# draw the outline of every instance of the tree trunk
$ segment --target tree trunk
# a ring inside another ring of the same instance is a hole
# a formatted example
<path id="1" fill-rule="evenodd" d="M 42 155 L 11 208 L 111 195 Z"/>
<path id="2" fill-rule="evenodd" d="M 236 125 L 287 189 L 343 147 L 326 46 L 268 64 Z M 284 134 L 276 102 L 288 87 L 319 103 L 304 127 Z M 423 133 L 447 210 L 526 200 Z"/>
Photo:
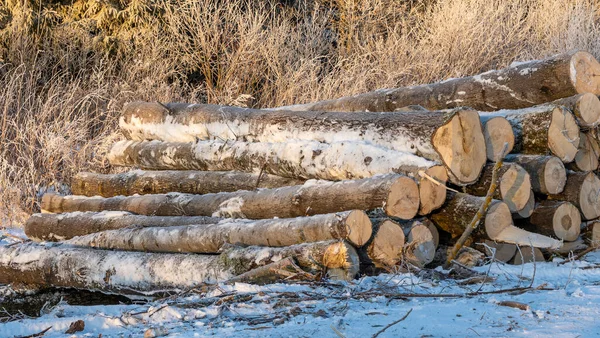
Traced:
<path id="1" fill-rule="evenodd" d="M 528 246 L 531 242 L 535 247 L 546 248 L 544 247 L 558 248 L 561 244 L 561 242 L 545 236 L 528 232 L 514 226 L 509 208 L 505 203 L 497 200 L 493 200 L 481 224 L 473 231 L 472 235 L 475 241 L 482 241 L 486 239 L 491 239 L 496 241 Z M 447 201 L 443 207 L 431 214 L 429 218 L 441 229 L 449 233 L 455 238 L 461 236 L 485 200 L 485 197 L 477 197 L 461 193 L 448 193 Z"/>
<path id="2" fill-rule="evenodd" d="M 591 220 L 600 217 L 600 179 L 592 172 L 567 172 L 567 179 L 564 190 L 559 194 L 549 195 L 548 199 L 567 201 L 578 207 L 584 220 Z"/>
<path id="3" fill-rule="evenodd" d="M 469 183 L 476 179 L 485 161 L 485 145 L 481 123 L 476 112 L 472 110 L 460 109 L 450 112 L 437 112 L 379 113 L 375 114 L 349 113 L 292 112 L 245 109 L 225 106 L 172 104 L 167 106 L 140 102 L 127 105 L 120 121 L 121 130 L 131 140 L 157 140 L 177 142 L 192 142 L 217 138 L 223 141 L 239 141 L 268 143 L 272 154 L 283 156 L 283 149 L 291 150 L 291 145 L 275 144 L 296 140 L 295 147 L 309 148 L 308 143 L 312 143 L 311 149 L 305 149 L 306 158 L 318 157 L 315 151 L 325 152 L 326 144 L 367 143 L 373 148 L 380 147 L 418 155 L 445 164 L 460 182 Z M 233 144 L 237 153 L 244 152 L 244 156 L 262 158 L 258 163 L 269 162 L 265 146 Z M 196 145 L 196 163 L 202 157 L 206 162 L 223 144 L 219 142 L 212 150 L 208 145 Z M 353 153 L 351 157 L 362 161 L 367 155 L 361 157 Z M 113 157 L 120 156 L 118 151 L 112 151 Z M 295 155 L 296 162 L 305 156 Z M 372 160 L 378 157 L 370 155 Z M 246 160 L 246 164 L 255 162 Z"/>
<path id="4" fill-rule="evenodd" d="M 25 234 L 30 238 L 37 241 L 59 241 L 90 234 L 110 230 L 114 230 L 131 227 L 165 227 L 204 224 L 215 224 L 221 221 L 222 218 L 209 217 L 203 216 L 155 216 L 137 215 L 121 211 L 103 211 L 101 212 L 77 212 L 62 214 L 34 214 L 27 221 L 24 228 Z"/>
<path id="5" fill-rule="evenodd" d="M 600 247 L 600 221 L 596 220 L 597 221 L 591 221 L 586 223 L 582 230 L 583 236 L 583 237 L 586 241 L 592 247 Z"/>
<path id="6" fill-rule="evenodd" d="M 530 218 L 529 222 L 536 227 L 536 232 L 547 236 L 556 237 L 562 240 L 569 241 L 573 241 L 577 239 L 580 233 L 581 217 L 578 209 L 571 203 L 563 201 L 543 201 L 538 204 Z"/>
<path id="7" fill-rule="evenodd" d="M 530 199 L 531 191 L 531 183 L 530 176 L 526 170 L 517 164 L 510 163 L 503 164 L 498 173 L 498 181 L 496 183 L 498 187 L 493 197 L 499 199 L 506 203 L 511 212 L 517 212 L 525 207 Z M 492 180 L 492 175 L 494 164 L 490 163 L 484 167 L 482 174 L 479 179 L 475 184 L 463 188 L 465 192 L 476 196 L 486 196 Z"/>
<path id="8" fill-rule="evenodd" d="M 224 221 L 214 224 L 204 224 L 180 226 L 161 227 L 129 228 L 105 231 L 71 239 L 67 243 L 78 246 L 133 251 L 162 252 L 217 253 L 226 244 L 255 245 L 262 246 L 279 247 L 310 242 L 315 242 L 336 239 L 346 239 L 354 245 L 359 247 L 365 244 L 371 236 L 372 230 L 371 222 L 364 211 L 356 210 L 344 212 L 286 219 L 279 218 L 253 221 L 243 220 L 236 220 Z"/>
<path id="9" fill-rule="evenodd" d="M 582 93 L 600 94 L 600 81 L 594 76 L 600 73 L 600 66 L 591 54 L 581 51 L 557 55 L 541 60 L 522 62 L 501 70 L 493 70 L 479 75 L 443 81 L 436 83 L 403 88 L 385 89 L 338 99 L 283 107 L 275 109 L 302 111 L 393 111 L 397 108 L 412 105 L 421 105 L 429 110 L 443 109 L 461 106 L 467 106 L 484 111 L 491 111 L 499 109 L 515 109 L 527 107 Z"/>
<path id="10" fill-rule="evenodd" d="M 45 246 L 33 243 L 25 243 L 13 246 L 0 246 L 0 284 L 17 284 L 44 287 L 68 287 L 116 292 L 138 292 L 147 293 L 184 290 L 206 283 L 213 283 L 226 280 L 234 276 L 264 265 L 289 257 L 294 257 L 300 267 L 312 271 L 323 271 L 323 269 L 345 269 L 345 279 L 351 279 L 358 271 L 358 260 L 356 252 L 351 246 L 343 242 L 331 241 L 325 242 L 311 243 L 279 248 L 249 247 L 245 248 L 233 247 L 218 255 L 162 254 L 74 248 L 66 245 Z"/>
<path id="11" fill-rule="evenodd" d="M 520 265 L 528 263 L 539 262 L 545 262 L 544 256 L 541 250 L 537 248 L 533 248 L 529 246 L 520 246 L 515 255 L 513 259 L 512 264 L 516 265 Z"/>
<path id="12" fill-rule="evenodd" d="M 585 133 L 581 132 L 580 135 L 580 139 L 579 148 L 575 158 L 574 162 L 568 164 L 567 166 L 570 170 L 587 172 L 588 171 L 595 171 L 599 167 L 600 146 L 597 141 L 595 137 L 590 133 Z"/>
<path id="13" fill-rule="evenodd" d="M 401 225 L 406 237 L 406 244 L 404 250 L 404 257 L 405 261 L 419 268 L 422 268 L 433 261 L 437 247 L 436 247 L 432 232 L 428 229 L 430 228 L 424 223 L 430 221 L 425 219 L 423 220 L 415 220 L 401 223 Z"/>
<path id="14" fill-rule="evenodd" d="M 506 110 L 482 114 L 481 119 L 484 123 L 491 119 L 499 116 L 507 119 L 513 128 L 515 139 L 515 145 L 512 152 L 530 155 L 548 155 L 550 152 L 561 159 L 565 163 L 571 162 L 575 159 L 580 141 L 579 136 L 580 130 L 574 115 L 563 107 L 551 105 L 543 105 L 526 109 L 518 110 Z"/>
<path id="15" fill-rule="evenodd" d="M 196 194 L 201 194 L 236 191 L 241 190 L 254 190 L 258 188 L 275 188 L 284 186 L 299 185 L 303 184 L 303 180 L 298 180 L 271 175 L 264 173 L 259 176 L 258 174 L 235 172 L 208 172 L 188 170 L 176 171 L 146 171 L 136 170 L 125 173 L 110 175 L 106 175 L 86 172 L 77 174 L 72 180 L 71 189 L 74 195 L 112 197 L 121 195 L 128 196 L 138 194 L 159 194 L 173 192 Z"/>
<path id="16" fill-rule="evenodd" d="M 400 262 L 403 257 L 403 251 L 405 244 L 405 235 L 399 224 L 388 219 L 376 219 L 373 223 L 373 228 L 375 229 L 373 238 L 367 246 L 366 252 L 368 256 L 377 268 L 391 268 Z"/>
<path id="17" fill-rule="evenodd" d="M 522 209 L 513 214 L 513 219 L 525 219 L 531 217 L 535 208 L 535 195 L 533 189 L 530 194 L 530 197 L 525 207 Z"/>
<path id="18" fill-rule="evenodd" d="M 485 251 L 487 256 L 491 258 L 492 256 L 496 261 L 505 262 L 509 262 L 514 256 L 517 250 L 517 246 L 513 244 L 494 242 L 496 241 L 485 240 L 484 245 Z"/>
<path id="19" fill-rule="evenodd" d="M 505 157 L 505 162 L 511 162 L 516 163 L 525 169 L 529 174 L 533 191 L 537 193 L 546 195 L 551 194 L 558 194 L 563 191 L 567 178 L 565 166 L 559 158 L 552 156 L 511 154 Z"/>
<path id="20" fill-rule="evenodd" d="M 127 211 L 143 215 L 176 216 L 182 215 L 265 219 L 276 217 L 289 218 L 351 210 L 370 210 L 382 207 L 388 215 L 404 219 L 411 219 L 417 214 L 419 203 L 419 190 L 414 180 L 408 177 L 394 174 L 389 174 L 366 179 L 337 182 L 308 182 L 304 185 L 254 191 L 243 191 L 213 194 L 197 195 L 175 193 L 163 195 L 121 196 L 108 198 L 72 196 L 63 197 L 47 193 L 42 199 L 42 211 L 56 213 L 80 211 L 99 211 L 103 210 L 116 211 Z"/>
<path id="21" fill-rule="evenodd" d="M 600 124 L 600 101 L 597 96 L 591 93 L 585 93 L 557 100 L 552 103 L 564 106 L 572 112 L 576 116 L 580 126 L 583 129 L 592 129 L 596 127 Z"/>
<path id="22" fill-rule="evenodd" d="M 493 162 L 497 162 L 503 158 L 506 154 L 511 152 L 515 143 L 515 136 L 511 124 L 503 117 L 495 117 L 488 120 L 484 123 L 484 136 L 486 144 L 486 149 L 487 159 Z M 504 146 L 505 144 L 509 144 L 505 150 Z"/>

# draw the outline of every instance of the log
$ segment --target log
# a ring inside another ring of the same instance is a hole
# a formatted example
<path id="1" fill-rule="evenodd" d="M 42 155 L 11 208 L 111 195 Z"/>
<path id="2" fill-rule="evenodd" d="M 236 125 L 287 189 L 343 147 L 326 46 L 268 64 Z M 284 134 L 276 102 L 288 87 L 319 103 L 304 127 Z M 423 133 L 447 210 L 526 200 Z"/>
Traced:
<path id="1" fill-rule="evenodd" d="M 535 193 L 547 195 L 552 194 L 558 194 L 562 192 L 566 183 L 567 177 L 565 166 L 559 158 L 553 156 L 533 155 L 510 154 L 505 157 L 505 162 L 510 162 L 518 164 L 529 173 L 532 188 Z"/>
<path id="2" fill-rule="evenodd" d="M 345 270 L 345 274 L 335 275 L 347 279 L 353 278 L 358 271 L 358 259 L 355 250 L 347 243 L 335 241 L 310 243 L 280 248 L 251 247 L 243 248 L 236 247 L 228 249 L 219 255 L 201 255 L 129 252 L 78 248 L 62 245 L 45 246 L 29 242 L 13 246 L 0 246 L 0 284 L 16 284 L 40 287 L 65 287 L 127 293 L 150 293 L 169 291 L 183 291 L 202 284 L 219 282 L 261 266 L 289 257 L 294 257 L 299 266 L 310 271 L 324 272 L 322 269 Z"/>
<path id="3" fill-rule="evenodd" d="M 599 167 L 600 146 L 597 141 L 595 137 L 590 133 L 585 133 L 581 132 L 580 135 L 580 139 L 579 148 L 574 161 L 568 164 L 567 167 L 569 170 L 588 172 L 586 171 L 595 171 Z"/>
<path id="4" fill-rule="evenodd" d="M 303 180 L 292 179 L 271 175 L 265 173 L 259 174 L 236 172 L 221 172 L 217 171 L 207 172 L 191 170 L 174 171 L 170 170 L 160 171 L 149 171 L 135 170 L 129 172 L 111 175 L 100 174 L 85 172 L 79 173 L 72 179 L 71 190 L 74 195 L 112 197 L 122 195 L 128 196 L 138 194 L 158 194 L 174 192 L 201 194 L 236 191 L 240 190 L 254 190 L 258 188 L 275 188 L 284 186 L 299 185 L 303 184 Z"/>
<path id="5" fill-rule="evenodd" d="M 545 262 L 544 256 L 542 252 L 539 248 L 523 246 L 520 246 L 517 251 L 513 259 L 512 264 L 516 265 L 520 265 L 528 263 L 539 262 Z"/>
<path id="6" fill-rule="evenodd" d="M 154 227 L 159 226 L 163 227 L 198 224 L 214 224 L 220 222 L 222 218 L 202 216 L 156 216 L 136 215 L 128 212 L 118 211 L 103 211 L 101 212 L 76 212 L 61 214 L 51 214 L 47 213 L 39 214 L 33 214 L 27 221 L 24 227 L 25 234 L 31 239 L 37 241 L 53 241 L 53 242 L 65 240 L 78 236 L 82 236 L 103 231 L 120 229 L 134 226 L 139 227 Z"/>
<path id="7" fill-rule="evenodd" d="M 498 172 L 496 185 L 498 186 L 493 197 L 502 201 L 507 204 L 511 212 L 517 212 L 525 208 L 530 198 L 532 188 L 531 183 L 530 176 L 526 170 L 517 164 L 511 163 L 505 163 L 500 168 Z M 478 181 L 472 185 L 464 187 L 464 192 L 477 196 L 486 196 L 489 187 L 492 182 L 493 163 L 489 163 L 484 168 Z"/>
<path id="8" fill-rule="evenodd" d="M 513 214 L 513 219 L 525 219 L 531 217 L 535 208 L 535 196 L 533 190 L 532 190 L 530 194 L 530 197 L 525 207 L 522 209 Z"/>
<path id="9" fill-rule="evenodd" d="M 373 239 L 368 245 L 366 251 L 368 256 L 377 268 L 391 268 L 398 264 L 403 259 L 403 249 L 405 245 L 405 234 L 399 224 L 388 219 L 376 219 L 374 222 L 374 229 L 378 229 L 374 233 Z"/>
<path id="10" fill-rule="evenodd" d="M 489 240 L 485 240 L 484 247 L 487 257 L 493 257 L 495 261 L 505 262 L 509 262 L 514 256 L 517 250 L 517 246 L 513 244 L 505 243 L 501 243 Z"/>
<path id="11" fill-rule="evenodd" d="M 417 155 L 446 165 L 459 182 L 470 183 L 478 177 L 479 171 L 485 162 L 485 141 L 477 112 L 461 108 L 450 112 L 434 112 L 422 111 L 368 114 L 360 113 L 339 113 L 272 111 L 210 105 L 169 104 L 165 106 L 151 103 L 135 102 L 126 106 L 120 120 L 121 131 L 131 140 L 159 140 L 173 142 L 195 142 L 199 140 L 216 139 L 227 141 L 240 141 L 268 143 L 272 153 L 283 157 L 282 146 L 273 145 L 293 140 L 322 143 L 337 144 L 344 142 L 362 142 L 375 146 Z M 265 157 L 265 146 L 245 146 L 237 145 L 238 153 L 243 150 L 261 158 Z M 197 153 L 213 154 L 208 147 L 196 146 Z M 311 152 L 309 148 L 305 150 L 306 157 L 317 156 L 314 150 L 325 151 L 318 147 Z M 296 162 L 302 156 L 296 155 Z"/>
<path id="12" fill-rule="evenodd" d="M 433 237 L 434 244 L 436 248 L 439 246 L 440 240 L 440 236 L 439 232 L 437 228 L 433 222 L 426 218 L 419 219 L 423 224 L 427 226 L 431 233 Z"/>
<path id="13" fill-rule="evenodd" d="M 567 172 L 567 179 L 564 190 L 559 194 L 548 195 L 548 199 L 566 201 L 570 202 L 579 208 L 583 220 L 591 220 L 600 217 L 600 179 L 592 172 Z"/>
<path id="14" fill-rule="evenodd" d="M 572 112 L 576 116 L 580 126 L 584 129 L 592 129 L 596 127 L 600 124 L 600 101 L 597 95 L 590 93 L 585 93 L 557 100 L 552 103 L 564 106 Z"/>
<path id="15" fill-rule="evenodd" d="M 553 250 L 549 250 L 550 253 L 555 253 L 565 255 L 571 255 L 575 252 L 582 251 L 588 249 L 588 246 L 581 237 L 576 240 L 571 242 L 563 242 L 563 244 L 560 248 Z"/>
<path id="16" fill-rule="evenodd" d="M 445 201 L 446 197 L 446 183 L 448 179 L 448 175 L 446 169 L 440 165 L 436 165 L 425 170 L 424 176 L 418 176 L 420 203 L 418 215 L 429 215 L 432 211 L 441 207 Z"/>
<path id="17" fill-rule="evenodd" d="M 486 151 L 488 161 L 496 162 L 512 151 L 515 143 L 515 136 L 511 124 L 503 117 L 498 116 L 487 120 L 484 124 L 484 135 L 486 146 Z M 508 145 L 504 154 L 502 152 L 506 143 Z"/>
<path id="18" fill-rule="evenodd" d="M 406 242 L 404 250 L 404 260 L 409 263 L 419 268 L 421 268 L 433 261 L 435 254 L 437 248 L 431 231 L 430 231 L 428 226 L 423 223 L 429 220 L 422 221 L 418 220 L 400 223 L 404 231 Z"/>
<path id="19" fill-rule="evenodd" d="M 585 223 L 584 228 L 583 226 L 582 233 L 583 237 L 588 244 L 592 247 L 600 247 L 600 221 L 596 220 Z"/>
<path id="20" fill-rule="evenodd" d="M 491 113 L 481 113 L 481 119 L 484 124 L 489 120 L 496 117 L 503 117 L 507 119 L 512 126 L 515 137 L 515 144 L 513 148 L 513 152 L 529 155 L 548 155 L 550 152 L 559 158 L 565 163 L 571 162 L 575 159 L 580 141 L 579 136 L 580 130 L 576 119 L 572 113 L 562 106 L 548 105 L 543 105 L 519 110 L 503 110 Z"/>
<path id="21" fill-rule="evenodd" d="M 577 239 L 580 233 L 581 218 L 578 208 L 569 202 L 561 201 L 550 201 L 546 200 L 539 203 L 528 221 L 535 226 L 536 232 L 548 236 L 554 237 L 566 241 L 573 241 Z"/>
<path id="22" fill-rule="evenodd" d="M 536 234 L 525 231 L 514 226 L 509 208 L 505 203 L 497 200 L 493 200 L 483 220 L 483 224 L 473 231 L 473 237 L 476 242 L 488 239 L 509 243 L 521 245 L 528 245 L 532 242 L 535 247 L 545 248 L 547 247 L 554 248 L 558 248 L 561 244 L 561 242 L 543 235 Z M 429 219 L 435 223 L 437 227 L 449 233 L 455 238 L 460 237 L 480 207 L 485 201 L 485 197 L 477 197 L 466 194 L 449 192 L 445 205 L 430 215 Z"/>
<path id="23" fill-rule="evenodd" d="M 160 252 L 217 253 L 225 244 L 254 245 L 261 246 L 280 247 L 309 242 L 316 242 L 337 239 L 347 239 L 352 244 L 358 247 L 364 245 L 371 236 L 372 230 L 372 224 L 365 212 L 358 210 L 344 212 L 318 215 L 306 217 L 269 219 L 253 221 L 245 220 L 225 220 L 215 224 L 204 224 L 163 227 L 136 227 L 105 231 L 69 239 L 66 243 L 76 246 L 132 251 Z"/>
<path id="24" fill-rule="evenodd" d="M 516 63 L 505 69 L 489 71 L 479 75 L 442 81 L 437 83 L 402 88 L 382 89 L 367 93 L 337 99 L 283 107 L 275 109 L 302 111 L 393 111 L 397 108 L 412 105 L 420 105 L 430 110 L 443 109 L 461 106 L 468 106 L 478 110 L 489 111 L 500 109 L 519 109 L 582 93 L 600 94 L 600 81 L 594 76 L 600 72 L 600 66 L 591 54 L 583 51 L 577 51 L 553 56 L 545 59 Z"/>
<path id="25" fill-rule="evenodd" d="M 419 189 L 414 180 L 405 176 L 394 174 L 388 174 L 365 179 L 336 182 L 319 182 L 309 181 L 303 185 L 253 191 L 243 191 L 198 195 L 175 193 L 124 197 L 120 196 L 108 198 L 96 197 L 68 196 L 64 197 L 52 194 L 45 194 L 42 199 L 42 211 L 54 213 L 81 211 L 127 211 L 142 215 L 175 216 L 203 216 L 266 219 L 275 217 L 289 218 L 351 210 L 368 210 L 383 208 L 387 215 L 404 219 L 411 219 L 416 215 L 419 207 Z"/>

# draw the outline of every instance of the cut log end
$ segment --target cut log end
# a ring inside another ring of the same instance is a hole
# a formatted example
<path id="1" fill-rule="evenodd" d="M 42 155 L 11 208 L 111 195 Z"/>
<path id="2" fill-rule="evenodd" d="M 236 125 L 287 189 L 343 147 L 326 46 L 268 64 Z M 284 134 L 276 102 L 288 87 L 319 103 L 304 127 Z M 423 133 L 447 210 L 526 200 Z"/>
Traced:
<path id="1" fill-rule="evenodd" d="M 487 160 L 485 140 L 480 119 L 478 113 L 472 110 L 463 109 L 461 110 L 455 110 L 454 113 L 445 124 L 436 130 L 432 137 L 432 144 L 440 156 L 443 163 L 449 170 L 452 177 L 457 183 L 462 185 L 474 183 L 478 178 Z"/>
<path id="2" fill-rule="evenodd" d="M 517 251 L 513 259 L 512 263 L 515 265 L 520 265 L 528 263 L 539 262 L 544 262 L 545 260 L 544 256 L 541 250 L 537 248 L 527 247 L 522 245 Z"/>
<path id="3" fill-rule="evenodd" d="M 484 244 L 485 251 L 487 256 L 497 261 L 503 262 L 507 262 L 511 260 L 514 256 L 517 250 L 516 245 L 507 243 L 499 243 L 494 241 L 486 240 Z"/>
<path id="4" fill-rule="evenodd" d="M 599 165 L 600 147 L 597 141 L 591 134 L 582 132 L 580 135 L 580 140 L 579 149 L 575 157 L 575 161 L 568 166 L 572 169 L 579 171 L 593 171 L 597 169 Z"/>
<path id="5" fill-rule="evenodd" d="M 522 219 L 529 218 L 532 214 L 535 208 L 535 196 L 533 191 L 531 191 L 529 200 L 524 208 L 520 210 L 513 214 L 513 218 L 518 219 Z"/>
<path id="6" fill-rule="evenodd" d="M 411 178 L 404 176 L 398 178 L 392 185 L 390 188 L 386 203 L 384 208 L 387 215 L 403 219 L 411 219 L 415 217 L 419 210 L 420 200 L 419 191 L 419 187 L 415 181 Z"/>
<path id="7" fill-rule="evenodd" d="M 580 120 L 580 124 L 584 127 L 592 128 L 598 126 L 600 123 L 600 99 L 595 95 L 591 93 L 586 93 L 581 95 L 575 105 L 576 105 L 574 109 L 576 114 Z"/>
<path id="8" fill-rule="evenodd" d="M 373 240 L 367 249 L 368 255 L 377 267 L 390 267 L 396 265 L 401 261 L 403 253 L 403 249 L 405 241 L 405 235 L 400 225 L 390 220 L 386 220 L 381 223 L 377 232 Z"/>
<path id="9" fill-rule="evenodd" d="M 560 205 L 556 210 L 553 217 L 553 228 L 557 237 L 566 241 L 575 241 L 579 236 L 580 232 L 581 218 L 579 210 L 571 203 L 565 202 Z"/>
<path id="10" fill-rule="evenodd" d="M 436 250 L 434 239 L 432 233 L 426 225 L 420 223 L 413 226 L 408 234 L 406 243 L 405 254 L 405 259 L 410 263 L 421 268 L 433 261 Z"/>
<path id="11" fill-rule="evenodd" d="M 570 73 L 571 81 L 578 93 L 592 93 L 596 95 L 600 95 L 600 79 L 597 74 L 600 74 L 600 64 L 589 52 L 579 51 L 572 56 L 570 66 Z"/>
<path id="12" fill-rule="evenodd" d="M 487 159 L 491 161 L 496 162 L 505 156 L 504 155 L 511 152 L 514 146 L 515 138 L 511 124 L 503 117 L 494 117 L 486 122 L 484 128 L 484 136 L 486 145 Z M 505 143 L 509 144 L 507 150 L 503 154 L 504 145 Z"/>
<path id="13" fill-rule="evenodd" d="M 357 251 L 351 245 L 344 241 L 340 241 L 329 246 L 323 254 L 323 265 L 328 268 L 329 272 L 328 273 L 329 277 L 333 279 L 344 280 L 352 280 L 359 273 L 360 264 Z"/>
<path id="14" fill-rule="evenodd" d="M 421 178 L 419 186 L 420 202 L 420 206 L 419 215 L 429 215 L 432 211 L 441 207 L 445 201 L 446 197 L 446 183 L 448 179 L 448 175 L 446 169 L 440 165 L 429 167 L 425 172 L 425 174 L 443 184 L 438 184 L 425 177 Z"/>
<path id="15" fill-rule="evenodd" d="M 370 238 L 372 234 L 372 225 L 371 221 L 368 216 L 364 211 L 358 210 L 352 210 L 348 215 L 345 220 L 346 231 L 347 235 L 347 239 L 353 244 L 359 247 L 365 244 Z"/>
<path id="16" fill-rule="evenodd" d="M 488 210 L 485 216 L 485 228 L 486 232 L 490 239 L 496 239 L 501 232 L 510 227 L 513 226 L 512 216 L 509 208 L 506 203 L 498 201 L 494 201 Z"/>
<path id="17" fill-rule="evenodd" d="M 565 163 L 573 162 L 577 153 L 580 141 L 579 131 L 580 132 L 579 126 L 573 114 L 572 114 L 564 108 L 556 106 L 552 112 L 552 120 L 548 130 L 548 146 L 551 151 Z"/>
<path id="18" fill-rule="evenodd" d="M 511 212 L 517 212 L 525 208 L 530 199 L 531 193 L 531 181 L 530 176 L 526 170 L 520 166 L 516 165 L 510 165 L 509 169 L 503 174 L 500 180 L 499 188 L 502 199 L 507 205 Z"/>
<path id="19" fill-rule="evenodd" d="M 591 172 L 587 174 L 581 187 L 581 190 L 579 198 L 579 204 L 580 210 L 584 218 L 588 220 L 594 219 L 600 216 L 600 179 L 593 173 Z"/>
<path id="20" fill-rule="evenodd" d="M 544 185 L 548 194 L 557 194 L 563 191 L 567 178 L 566 174 L 566 170 L 564 165 L 560 159 L 556 157 L 549 158 L 544 167 L 543 175 Z"/>

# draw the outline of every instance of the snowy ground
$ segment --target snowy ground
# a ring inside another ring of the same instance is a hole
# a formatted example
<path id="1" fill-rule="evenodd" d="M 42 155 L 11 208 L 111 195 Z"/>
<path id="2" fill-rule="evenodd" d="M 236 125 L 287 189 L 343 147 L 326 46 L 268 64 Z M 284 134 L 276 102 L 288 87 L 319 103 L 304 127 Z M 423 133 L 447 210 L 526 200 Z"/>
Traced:
<path id="1" fill-rule="evenodd" d="M 410 312 L 406 319 L 388 328 L 378 337 L 505 337 L 509 336 L 548 337 L 600 337 L 600 252 L 588 254 L 585 260 L 559 265 L 560 259 L 551 262 L 514 266 L 495 263 L 476 269 L 497 278 L 493 283 L 462 285 L 455 279 L 426 279 L 410 274 L 386 274 L 375 277 L 366 277 L 353 282 L 317 285 L 285 284 L 258 286 L 246 284 L 222 285 L 202 293 L 191 292 L 167 299 L 156 300 L 140 305 L 78 306 L 60 303 L 38 318 L 28 318 L 0 323 L 0 337 L 14 337 L 30 335 L 52 327 L 43 337 L 120 337 L 143 337 L 144 333 L 174 337 L 315 337 L 370 337 Z M 73 335 L 63 334 L 76 319 L 85 321 L 85 330 Z M 528 304 L 531 310 L 522 310 L 497 304 L 506 300 Z M 534 290 L 492 293 L 504 289 L 531 286 Z M 0 298 L 12 292 L 8 287 L 0 287 Z M 470 291 L 479 293 L 469 296 Z"/>

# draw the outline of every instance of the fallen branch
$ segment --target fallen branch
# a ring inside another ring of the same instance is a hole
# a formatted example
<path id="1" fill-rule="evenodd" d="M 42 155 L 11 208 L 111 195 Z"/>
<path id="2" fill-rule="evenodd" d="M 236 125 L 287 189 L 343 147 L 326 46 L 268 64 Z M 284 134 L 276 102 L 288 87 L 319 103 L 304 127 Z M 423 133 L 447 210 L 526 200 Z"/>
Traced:
<path id="1" fill-rule="evenodd" d="M 413 309 L 411 308 L 403 317 L 398 320 L 393 322 L 389 324 L 385 327 L 373 335 L 372 338 L 376 338 L 377 337 L 382 333 L 392 326 L 397 324 L 402 321 L 405 320 L 412 311 Z"/>

